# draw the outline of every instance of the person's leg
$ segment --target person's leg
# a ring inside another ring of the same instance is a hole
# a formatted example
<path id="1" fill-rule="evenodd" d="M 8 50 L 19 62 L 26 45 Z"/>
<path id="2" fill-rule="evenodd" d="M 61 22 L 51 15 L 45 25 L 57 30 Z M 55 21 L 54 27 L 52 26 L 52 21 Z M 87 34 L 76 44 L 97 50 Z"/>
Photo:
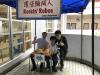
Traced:
<path id="1" fill-rule="evenodd" d="M 52 68 L 53 72 L 57 72 L 56 66 L 58 62 L 58 58 L 56 54 L 52 56 L 53 64 Z"/>
<path id="2" fill-rule="evenodd" d="M 62 69 L 64 65 L 64 61 L 61 57 L 60 62 L 61 67 Z"/>
<path id="3" fill-rule="evenodd" d="M 49 56 L 45 56 L 45 59 L 47 64 L 47 68 L 51 69 L 50 68 L 50 57 Z"/>
<path id="4" fill-rule="evenodd" d="M 34 57 L 32 53 L 30 57 L 31 57 L 32 67 L 31 71 L 32 69 L 32 71 L 36 69 L 36 64 L 33 58 Z"/>
<path id="5" fill-rule="evenodd" d="M 64 59 L 66 59 L 67 54 L 67 50 L 65 50 L 64 53 Z"/>
<path id="6" fill-rule="evenodd" d="M 60 68 L 62 69 L 64 65 L 64 58 L 65 54 L 63 53 L 66 53 L 62 50 L 60 50 L 60 56 L 59 54 L 60 60 Z"/>
<path id="7" fill-rule="evenodd" d="M 60 69 L 62 72 L 62 70 L 64 66 L 64 56 L 62 55 L 58 57 L 60 57 Z"/>

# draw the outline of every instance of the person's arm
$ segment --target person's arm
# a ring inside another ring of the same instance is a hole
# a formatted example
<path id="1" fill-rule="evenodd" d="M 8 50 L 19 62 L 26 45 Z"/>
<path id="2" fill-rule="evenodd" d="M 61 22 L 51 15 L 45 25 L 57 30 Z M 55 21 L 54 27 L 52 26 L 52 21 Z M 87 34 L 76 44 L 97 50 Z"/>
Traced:
<path id="1" fill-rule="evenodd" d="M 38 39 L 35 39 L 38 37 L 35 36 L 33 41 L 32 44 L 33 44 L 37 43 Z"/>
<path id="2" fill-rule="evenodd" d="M 66 50 L 67 48 L 68 50 L 68 45 L 66 37 L 63 37 L 63 42 Z"/>
<path id="3" fill-rule="evenodd" d="M 61 39 L 60 44 L 59 42 L 58 47 L 62 48 L 62 49 L 67 51 L 68 47 L 67 41 L 66 37 L 62 36 Z"/>

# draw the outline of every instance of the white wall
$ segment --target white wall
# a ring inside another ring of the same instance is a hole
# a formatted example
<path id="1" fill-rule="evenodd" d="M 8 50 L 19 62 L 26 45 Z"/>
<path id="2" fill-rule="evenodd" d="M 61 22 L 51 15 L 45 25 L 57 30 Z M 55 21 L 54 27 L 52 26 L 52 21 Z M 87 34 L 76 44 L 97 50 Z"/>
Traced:
<path id="1" fill-rule="evenodd" d="M 37 38 L 41 37 L 42 36 L 42 32 L 46 31 L 46 21 L 44 20 L 36 20 L 36 34 Z M 32 20 L 31 23 L 32 24 L 31 27 L 31 36 L 32 40 L 34 40 L 35 32 L 35 20 Z M 34 50 L 34 45 L 32 43 L 32 47 Z M 36 44 L 35 46 L 37 46 Z"/>
<path id="2" fill-rule="evenodd" d="M 81 35 L 71 34 L 63 34 L 66 36 L 68 43 L 68 57 L 72 57 L 81 58 Z M 83 48 L 82 55 L 83 59 L 88 61 L 91 62 L 92 62 L 92 42 L 91 38 L 93 38 L 89 35 L 83 35 L 83 43 L 82 50 Z M 100 68 L 100 59 L 99 61 L 100 57 L 100 37 L 96 36 L 95 37 L 94 50 L 95 54 L 94 52 L 95 56 L 94 58 L 95 60 L 95 64 L 99 66 Z M 49 33 L 47 38 L 49 39 L 51 35 L 55 35 L 53 34 L 51 34 Z"/>
<path id="3" fill-rule="evenodd" d="M 69 49 L 67 50 L 69 51 L 68 56 L 80 58 L 81 57 L 80 53 L 81 55 L 81 39 L 80 35 L 76 35 L 66 34 L 65 36 L 67 37 Z M 83 52 L 82 54 L 83 56 L 82 55 L 83 59 L 84 59 L 88 61 L 92 62 L 92 39 L 91 41 L 92 37 L 87 35 L 83 35 L 83 48 L 82 46 Z M 95 39 L 94 48 L 94 55 L 95 53 L 94 57 L 95 61 L 94 61 L 96 65 L 98 65 L 100 68 L 100 59 L 99 61 L 100 57 L 100 37 L 95 36 L 94 41 Z"/>
<path id="4" fill-rule="evenodd" d="M 99 65 L 100 68 L 100 37 L 95 37 L 94 44 L 94 52 L 95 64 Z"/>
<path id="5" fill-rule="evenodd" d="M 36 35 L 39 37 L 41 37 L 42 32 L 46 31 L 46 27 L 45 24 L 46 26 L 46 21 L 44 20 L 36 20 Z M 32 25 L 31 27 L 32 29 L 32 39 L 34 39 L 35 33 L 34 34 L 35 30 L 35 20 L 33 20 L 31 21 Z"/>

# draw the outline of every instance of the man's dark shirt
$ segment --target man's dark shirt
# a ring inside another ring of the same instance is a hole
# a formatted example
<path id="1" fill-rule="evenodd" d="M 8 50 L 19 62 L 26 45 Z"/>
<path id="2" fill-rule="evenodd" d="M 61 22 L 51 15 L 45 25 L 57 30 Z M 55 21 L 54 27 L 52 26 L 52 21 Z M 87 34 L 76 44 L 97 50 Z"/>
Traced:
<path id="1" fill-rule="evenodd" d="M 60 55 L 65 57 L 68 52 L 68 47 L 67 40 L 65 36 L 61 36 L 61 39 L 60 40 L 56 39 L 56 44 L 57 42 L 59 49 L 60 47 Z M 58 45 L 62 42 L 64 45 L 65 46 Z"/>

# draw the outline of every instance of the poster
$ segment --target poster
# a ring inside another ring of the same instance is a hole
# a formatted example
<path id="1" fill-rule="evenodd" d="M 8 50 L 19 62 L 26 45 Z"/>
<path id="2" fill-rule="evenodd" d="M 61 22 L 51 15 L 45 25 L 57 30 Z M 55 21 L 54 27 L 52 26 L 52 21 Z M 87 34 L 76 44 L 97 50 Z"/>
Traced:
<path id="1" fill-rule="evenodd" d="M 61 3 L 60 0 L 18 0 L 17 3 L 17 18 L 20 19 L 49 19 L 60 18 L 60 7 L 61 9 L 60 4 Z"/>

